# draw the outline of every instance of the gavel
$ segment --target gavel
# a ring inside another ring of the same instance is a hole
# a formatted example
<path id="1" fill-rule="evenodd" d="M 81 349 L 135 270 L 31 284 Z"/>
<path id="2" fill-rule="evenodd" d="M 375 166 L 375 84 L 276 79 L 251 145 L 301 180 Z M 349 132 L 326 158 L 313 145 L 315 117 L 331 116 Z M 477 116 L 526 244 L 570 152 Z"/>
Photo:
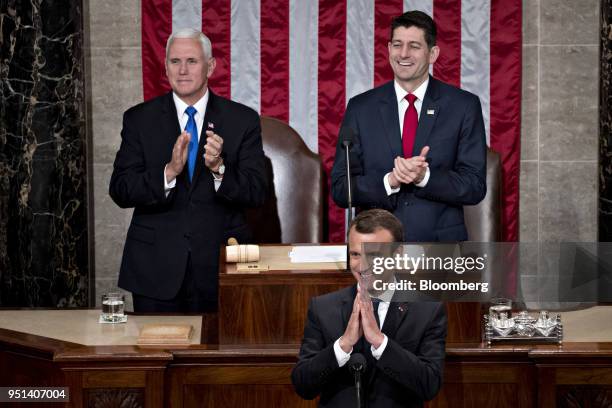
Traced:
<path id="1" fill-rule="evenodd" d="M 232 263 L 233 262 L 243 263 L 248 262 L 256 262 L 260 260 L 259 245 L 239 245 L 238 241 L 232 237 L 228 239 L 228 245 L 226 248 L 226 262 Z"/>

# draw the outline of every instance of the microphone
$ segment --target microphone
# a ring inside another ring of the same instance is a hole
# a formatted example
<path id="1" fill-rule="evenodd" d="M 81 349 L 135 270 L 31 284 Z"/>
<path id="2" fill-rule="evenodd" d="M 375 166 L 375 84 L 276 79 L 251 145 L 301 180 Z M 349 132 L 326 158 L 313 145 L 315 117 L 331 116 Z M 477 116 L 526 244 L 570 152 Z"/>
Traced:
<path id="1" fill-rule="evenodd" d="M 345 150 L 346 173 L 347 181 L 347 201 L 348 205 L 347 220 L 347 225 L 346 238 L 348 243 L 348 227 L 352 220 L 352 183 L 350 159 L 350 148 L 356 135 L 355 130 L 350 127 L 345 126 L 340 129 L 339 139 L 343 146 Z"/>
<path id="2" fill-rule="evenodd" d="M 358 408 L 362 408 L 362 403 L 361 399 L 362 393 L 361 375 L 365 370 L 367 365 L 365 357 L 360 353 L 353 353 L 350 358 L 347 364 L 348 364 L 349 371 L 354 375 L 355 382 L 357 405 Z"/>
<path id="3" fill-rule="evenodd" d="M 348 147 L 352 144 L 352 142 L 355 132 L 352 128 L 348 127 L 342 127 L 340 131 L 340 133 L 339 137 L 341 142 L 342 142 L 343 146 Z"/>

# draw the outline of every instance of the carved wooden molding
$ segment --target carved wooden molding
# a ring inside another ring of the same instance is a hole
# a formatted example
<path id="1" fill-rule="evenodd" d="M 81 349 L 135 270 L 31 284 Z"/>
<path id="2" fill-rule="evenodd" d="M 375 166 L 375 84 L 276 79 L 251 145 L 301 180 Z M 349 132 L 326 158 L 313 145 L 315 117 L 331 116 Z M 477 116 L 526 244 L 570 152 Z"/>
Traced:
<path id="1" fill-rule="evenodd" d="M 93 408 L 140 408 L 144 407 L 144 389 L 140 388 L 97 388 L 87 390 L 87 406 Z"/>
<path id="2" fill-rule="evenodd" d="M 612 407 L 612 387 L 608 386 L 595 385 L 587 386 L 570 385 L 568 386 L 557 386 L 557 402 L 556 406 L 559 408 L 581 408 Z"/>

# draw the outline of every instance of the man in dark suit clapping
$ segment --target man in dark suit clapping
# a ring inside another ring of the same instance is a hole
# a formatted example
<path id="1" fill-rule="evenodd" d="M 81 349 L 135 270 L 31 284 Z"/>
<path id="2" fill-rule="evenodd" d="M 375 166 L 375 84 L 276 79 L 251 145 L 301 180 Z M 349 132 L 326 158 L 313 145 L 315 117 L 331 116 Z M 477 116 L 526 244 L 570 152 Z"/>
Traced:
<path id="1" fill-rule="evenodd" d="M 208 78 L 214 73 L 215 65 L 210 40 L 198 30 L 185 29 L 171 34 L 166 45 L 166 73 L 173 91 L 133 107 L 124 113 L 121 145 L 116 157 L 110 184 L 110 196 L 122 208 L 135 208 L 126 239 L 119 277 L 119 286 L 132 292 L 135 311 L 156 312 L 203 312 L 217 310 L 219 249 L 229 236 L 234 237 L 241 242 L 248 242 L 251 234 L 246 224 L 243 211 L 246 207 L 262 205 L 269 185 L 265 173 L 259 115 L 252 109 L 214 94 L 208 87 Z"/>
<path id="2" fill-rule="evenodd" d="M 342 125 L 353 130 L 357 135 L 352 146 L 353 206 L 364 208 L 383 208 L 389 210 L 400 219 L 406 229 L 406 241 L 464 241 L 468 239 L 463 217 L 463 205 L 475 205 L 486 195 L 486 138 L 480 102 L 476 95 L 444 83 L 429 75 L 429 68 L 437 59 L 440 51 L 436 44 L 436 27 L 431 17 L 419 11 L 410 11 L 392 20 L 391 35 L 388 45 L 389 62 L 394 74 L 394 80 L 356 96 L 349 101 Z M 347 191 L 346 162 L 341 142 L 339 142 L 332 171 L 332 192 L 335 202 L 342 207 L 347 207 Z"/>

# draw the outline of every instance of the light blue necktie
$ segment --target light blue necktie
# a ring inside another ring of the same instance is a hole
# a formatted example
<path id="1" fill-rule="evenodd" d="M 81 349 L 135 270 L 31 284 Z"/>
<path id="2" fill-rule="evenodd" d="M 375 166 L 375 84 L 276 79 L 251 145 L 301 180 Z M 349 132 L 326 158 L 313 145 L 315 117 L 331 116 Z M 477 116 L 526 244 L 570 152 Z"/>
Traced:
<path id="1" fill-rule="evenodd" d="M 188 148 L 188 171 L 190 183 L 193 177 L 196 162 L 198 146 L 198 133 L 197 126 L 195 120 L 195 115 L 198 111 L 192 106 L 188 106 L 185 111 L 189 117 L 185 129 L 191 136 Z"/>

